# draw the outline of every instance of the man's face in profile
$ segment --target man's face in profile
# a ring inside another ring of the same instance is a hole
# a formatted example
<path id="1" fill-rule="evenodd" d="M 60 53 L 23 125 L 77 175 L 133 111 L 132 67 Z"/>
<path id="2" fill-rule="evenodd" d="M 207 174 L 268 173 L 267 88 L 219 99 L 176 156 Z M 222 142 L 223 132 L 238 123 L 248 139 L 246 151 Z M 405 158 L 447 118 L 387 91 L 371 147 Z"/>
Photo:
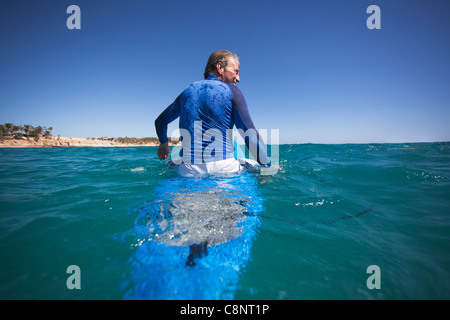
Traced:
<path id="1" fill-rule="evenodd" d="M 223 79 L 220 79 L 225 83 L 234 85 L 238 82 L 240 82 L 239 71 L 239 66 L 238 62 L 234 59 L 230 58 L 228 62 L 228 65 L 224 68 L 222 68 L 223 72 Z"/>

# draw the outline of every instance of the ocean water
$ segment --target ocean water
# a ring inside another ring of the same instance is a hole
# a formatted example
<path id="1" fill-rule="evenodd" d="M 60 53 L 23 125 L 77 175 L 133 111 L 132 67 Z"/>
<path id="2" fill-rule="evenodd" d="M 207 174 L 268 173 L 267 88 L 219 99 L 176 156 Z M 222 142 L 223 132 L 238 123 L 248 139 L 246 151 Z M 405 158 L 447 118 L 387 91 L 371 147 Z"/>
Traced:
<path id="1" fill-rule="evenodd" d="M 450 299 L 450 143 L 408 143 L 404 144 L 316 145 L 280 145 L 280 171 L 274 176 L 265 176 L 252 172 L 228 179 L 183 180 L 156 158 L 156 147 L 0 149 L 0 299 L 329 299 Z M 208 254 L 195 260 L 195 266 L 187 265 L 190 243 L 209 241 Z M 66 282 L 73 275 L 66 269 L 72 265 L 79 266 L 79 289 L 69 289 Z M 207 225 L 216 233 L 206 236 L 200 230 Z M 368 266 L 378 266 L 377 272 L 368 271 Z"/>

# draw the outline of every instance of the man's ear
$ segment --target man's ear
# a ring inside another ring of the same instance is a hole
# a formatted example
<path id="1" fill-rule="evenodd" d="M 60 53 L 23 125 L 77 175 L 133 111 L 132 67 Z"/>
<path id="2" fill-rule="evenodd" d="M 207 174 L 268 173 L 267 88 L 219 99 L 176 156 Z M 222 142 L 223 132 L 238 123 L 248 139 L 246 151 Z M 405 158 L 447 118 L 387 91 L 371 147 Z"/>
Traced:
<path id="1" fill-rule="evenodd" d="M 225 74 L 224 73 L 224 68 L 222 64 L 223 63 L 217 63 L 216 66 L 217 72 L 221 75 Z"/>

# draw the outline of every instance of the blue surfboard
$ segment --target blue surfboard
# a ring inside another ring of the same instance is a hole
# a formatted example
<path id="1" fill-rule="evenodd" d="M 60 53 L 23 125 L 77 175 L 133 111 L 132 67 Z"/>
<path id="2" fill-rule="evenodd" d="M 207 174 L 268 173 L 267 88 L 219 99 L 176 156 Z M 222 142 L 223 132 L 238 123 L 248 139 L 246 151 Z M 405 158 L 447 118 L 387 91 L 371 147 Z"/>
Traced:
<path id="1" fill-rule="evenodd" d="M 219 177 L 210 176 L 193 179 L 180 177 L 176 174 L 169 178 L 162 180 L 154 190 L 151 201 L 138 209 L 135 227 L 136 239 L 134 245 L 136 249 L 130 261 L 130 268 L 124 277 L 125 299 L 233 299 L 238 281 L 250 258 L 252 243 L 256 235 L 256 229 L 260 222 L 259 214 L 263 207 L 263 200 L 259 194 L 256 177 L 250 172 L 244 172 L 235 176 Z M 235 155 L 237 159 L 245 158 L 243 150 L 235 143 Z"/>

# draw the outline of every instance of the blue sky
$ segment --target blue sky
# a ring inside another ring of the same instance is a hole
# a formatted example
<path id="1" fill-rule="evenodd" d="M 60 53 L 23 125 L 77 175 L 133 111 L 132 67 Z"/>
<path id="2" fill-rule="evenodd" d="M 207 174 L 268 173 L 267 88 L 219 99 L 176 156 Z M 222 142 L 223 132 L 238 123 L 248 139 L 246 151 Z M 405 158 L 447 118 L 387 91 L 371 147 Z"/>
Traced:
<path id="1" fill-rule="evenodd" d="M 154 120 L 190 83 L 202 79 L 208 55 L 217 49 L 227 49 L 237 52 L 241 62 L 241 81 L 238 85 L 244 93 L 256 128 L 280 130 L 280 143 L 342 143 L 450 141 L 450 2 L 446 0 L 298 0 L 164 1 L 124 0 L 120 1 L 72 0 L 0 0 L 0 123 L 7 123 L 52 126 L 55 135 L 78 137 L 122 136 L 137 137 L 155 136 Z M 81 10 L 81 30 L 69 30 L 66 26 L 67 6 L 77 4 Z M 366 25 L 368 5 L 377 4 L 381 10 L 381 30 L 369 30 Z M 177 127 L 176 120 L 169 128 L 169 133 Z"/>

